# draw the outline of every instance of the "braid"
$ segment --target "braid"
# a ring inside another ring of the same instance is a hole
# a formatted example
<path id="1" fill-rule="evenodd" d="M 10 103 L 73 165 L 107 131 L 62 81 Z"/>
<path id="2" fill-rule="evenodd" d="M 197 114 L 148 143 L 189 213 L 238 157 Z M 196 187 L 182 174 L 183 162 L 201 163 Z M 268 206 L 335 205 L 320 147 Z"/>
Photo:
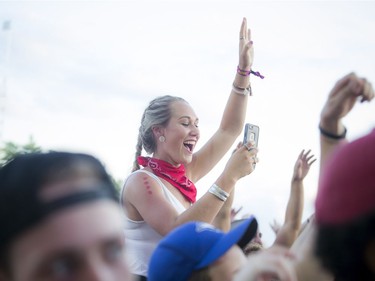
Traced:
<path id="1" fill-rule="evenodd" d="M 132 172 L 133 172 L 140 169 L 140 167 L 137 161 L 138 156 L 141 156 L 142 148 L 142 140 L 141 135 L 139 132 L 138 139 L 136 146 L 136 150 L 135 157 L 133 164 Z M 141 131 L 141 128 L 140 129 Z"/>

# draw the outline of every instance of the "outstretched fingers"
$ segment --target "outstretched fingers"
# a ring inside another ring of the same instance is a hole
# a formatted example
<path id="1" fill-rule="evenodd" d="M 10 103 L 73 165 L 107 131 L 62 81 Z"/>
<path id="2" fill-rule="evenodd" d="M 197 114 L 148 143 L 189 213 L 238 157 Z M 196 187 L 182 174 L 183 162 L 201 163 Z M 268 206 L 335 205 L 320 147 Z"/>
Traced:
<path id="1" fill-rule="evenodd" d="M 307 160 L 307 164 L 310 166 L 318 159 L 314 158 L 315 156 L 316 155 L 312 155 L 305 160 Z"/>
<path id="2" fill-rule="evenodd" d="M 311 149 L 309 149 L 303 156 L 303 160 L 309 167 L 318 159 L 316 159 L 314 154 L 310 155 L 309 154 L 311 153 Z"/>
<path id="3" fill-rule="evenodd" d="M 254 53 L 253 42 L 251 36 L 251 30 L 248 28 L 247 23 L 247 19 L 243 18 L 239 35 L 239 63 L 238 67 L 245 72 L 251 71 L 251 67 L 253 62 Z"/>

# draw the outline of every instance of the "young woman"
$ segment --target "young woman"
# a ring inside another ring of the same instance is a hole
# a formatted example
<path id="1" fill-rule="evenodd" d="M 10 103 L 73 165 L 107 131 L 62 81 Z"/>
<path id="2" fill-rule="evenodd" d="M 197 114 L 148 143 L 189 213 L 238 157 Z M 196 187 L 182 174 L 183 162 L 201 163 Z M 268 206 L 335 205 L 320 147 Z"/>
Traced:
<path id="1" fill-rule="evenodd" d="M 164 96 L 157 98 L 150 102 L 143 115 L 139 132 L 136 156 L 133 172 L 128 178 L 124 186 L 121 197 L 127 218 L 126 223 L 126 230 L 130 256 L 131 269 L 133 274 L 146 277 L 149 259 L 153 250 L 162 237 L 181 224 L 194 220 L 212 223 L 225 204 L 238 179 L 252 172 L 253 166 L 257 161 L 256 155 L 257 151 L 249 144 L 239 147 L 229 160 L 224 170 L 206 194 L 196 201 L 196 190 L 194 183 L 207 174 L 220 160 L 228 151 L 242 131 L 246 114 L 247 100 L 250 93 L 250 84 L 249 77 L 253 60 L 253 45 L 250 32 L 247 27 L 246 19 L 243 19 L 239 37 L 239 62 L 236 75 L 233 83 L 233 89 L 230 95 L 218 130 L 199 151 L 195 152 L 195 148 L 200 136 L 198 125 L 198 118 L 191 106 L 183 98 L 168 96 Z M 151 157 L 144 157 L 140 156 L 143 148 Z"/>

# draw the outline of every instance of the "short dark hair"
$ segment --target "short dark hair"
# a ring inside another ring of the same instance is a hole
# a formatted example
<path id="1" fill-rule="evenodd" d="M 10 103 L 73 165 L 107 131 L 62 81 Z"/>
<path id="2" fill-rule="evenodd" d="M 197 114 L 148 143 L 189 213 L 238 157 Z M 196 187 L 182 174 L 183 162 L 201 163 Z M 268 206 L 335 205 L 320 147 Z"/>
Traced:
<path id="1" fill-rule="evenodd" d="M 353 222 L 342 225 L 318 225 L 316 248 L 316 253 L 322 264 L 325 267 L 332 273 L 333 273 L 337 281 L 350 281 L 359 280 L 364 281 L 371 280 L 375 280 L 375 274 L 368 266 L 365 255 L 366 249 L 371 241 L 374 241 L 375 237 L 375 213 L 358 219 Z"/>

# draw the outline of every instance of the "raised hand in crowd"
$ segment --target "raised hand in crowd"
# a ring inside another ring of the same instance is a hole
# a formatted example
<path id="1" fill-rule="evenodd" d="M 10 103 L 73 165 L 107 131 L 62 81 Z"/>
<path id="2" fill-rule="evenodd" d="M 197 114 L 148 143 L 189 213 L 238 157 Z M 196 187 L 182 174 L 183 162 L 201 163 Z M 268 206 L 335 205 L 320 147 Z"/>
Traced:
<path id="1" fill-rule="evenodd" d="M 317 196 L 315 204 L 316 234 L 314 253 L 323 266 L 334 276 L 335 280 L 349 281 L 360 280 L 375 280 L 375 249 L 374 245 L 375 237 L 374 225 L 375 219 L 375 175 L 374 171 L 375 163 L 375 130 L 355 140 L 346 142 L 346 130 L 341 119 L 350 112 L 357 99 L 363 102 L 372 100 L 374 96 L 374 91 L 371 85 L 367 80 L 352 73 L 339 80 L 331 92 L 321 114 L 320 126 L 321 138 L 321 171 Z"/>
<path id="2" fill-rule="evenodd" d="M 294 172 L 292 178 L 292 184 L 295 182 L 302 182 L 308 173 L 312 164 L 316 161 L 316 158 L 314 158 L 314 155 L 309 155 L 311 151 L 312 150 L 308 150 L 306 153 L 303 149 L 299 155 L 294 167 Z"/>
<path id="3" fill-rule="evenodd" d="M 328 96 L 328 98 L 321 112 L 319 127 L 321 135 L 320 141 L 321 145 L 321 163 L 320 167 L 322 168 L 327 158 L 341 141 L 346 141 L 346 134 L 347 130 L 341 120 L 352 110 L 358 99 L 362 103 L 366 101 L 369 102 L 374 98 L 374 91 L 371 84 L 364 78 L 358 77 L 355 73 L 351 73 L 338 80 Z"/>
<path id="4" fill-rule="evenodd" d="M 301 224 L 303 212 L 304 202 L 304 188 L 303 181 L 309 171 L 311 166 L 316 160 L 313 155 L 310 155 L 311 150 L 306 151 L 302 150 L 298 157 L 294 167 L 293 175 L 292 177 L 290 195 L 285 214 L 284 224 L 278 229 L 274 245 L 281 245 L 286 247 L 290 247 L 293 243 L 297 237 L 300 231 Z"/>

